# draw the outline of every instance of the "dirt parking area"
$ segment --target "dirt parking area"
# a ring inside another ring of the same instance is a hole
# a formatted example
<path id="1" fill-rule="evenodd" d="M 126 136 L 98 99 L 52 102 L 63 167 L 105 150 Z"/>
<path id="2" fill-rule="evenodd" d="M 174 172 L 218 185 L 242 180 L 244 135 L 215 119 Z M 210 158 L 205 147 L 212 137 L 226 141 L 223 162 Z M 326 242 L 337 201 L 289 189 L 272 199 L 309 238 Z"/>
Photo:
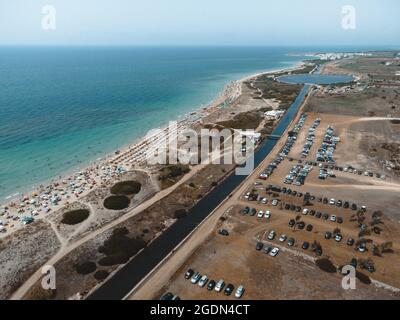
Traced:
<path id="1" fill-rule="evenodd" d="M 153 298 L 158 299 L 165 291 L 179 295 L 182 299 L 236 299 L 192 284 L 183 277 L 189 268 L 216 281 L 223 279 L 226 284 L 243 285 L 246 289 L 243 299 L 399 299 L 400 277 L 400 216 L 398 209 L 400 182 L 398 173 L 392 164 L 396 164 L 395 152 L 399 137 L 399 124 L 392 118 L 400 116 L 399 97 L 395 89 L 370 88 L 366 91 L 342 96 L 313 96 L 305 107 L 307 118 L 287 158 L 283 159 L 266 181 L 259 179 L 259 168 L 246 182 L 246 188 L 241 188 L 240 194 L 234 194 L 229 202 L 233 207 L 215 229 L 213 234 L 191 256 Z M 332 157 L 333 163 L 317 161 L 316 152 L 321 148 L 328 125 L 333 127 L 335 136 L 340 138 Z M 349 291 L 342 289 L 340 267 L 349 264 L 354 258 L 357 263 L 357 289 Z M 284 184 L 285 178 L 295 165 L 303 167 L 307 165 L 312 168 L 302 185 Z M 308 156 L 302 157 L 302 152 L 310 127 L 317 118 L 321 118 Z M 265 253 L 264 248 L 280 248 L 279 254 L 275 257 Z M 320 261 L 328 262 L 334 267 L 330 274 Z M 278 156 L 280 150 L 276 150 L 266 159 L 270 162 Z M 320 179 L 320 169 L 324 169 L 329 173 L 327 179 Z M 271 213 L 271 218 L 258 217 L 259 211 Z M 221 236 L 218 231 L 224 229 L 229 232 L 229 236 Z M 267 238 L 272 229 L 276 235 L 271 241 Z M 241 212 L 246 207 L 254 210 L 252 214 Z M 263 243 L 261 251 L 256 250 L 257 243 Z M 290 238 L 294 240 L 294 246 L 287 245 Z M 279 242 L 280 235 L 285 235 L 285 241 Z M 255 196 L 253 200 L 248 198 L 249 194 Z M 309 248 L 302 248 L 307 241 Z M 295 225 L 289 226 L 291 219 Z"/>
<path id="2" fill-rule="evenodd" d="M 357 290 L 344 290 L 341 286 L 342 276 L 337 273 L 332 274 L 320 270 L 313 261 L 313 257 L 298 252 L 300 244 L 285 252 L 283 247 L 277 257 L 272 257 L 262 251 L 257 251 L 255 247 L 259 237 L 263 237 L 264 233 L 272 228 L 278 231 L 283 230 L 288 221 L 286 216 L 277 214 L 268 222 L 259 220 L 255 217 L 241 217 L 238 206 L 231 216 L 220 227 L 227 228 L 230 232 L 230 237 L 213 236 L 182 266 L 168 284 L 163 287 L 159 294 L 169 291 L 179 295 L 183 299 L 208 299 L 212 300 L 229 299 L 235 299 L 234 295 L 227 297 L 221 293 L 194 285 L 184 278 L 185 272 L 190 268 L 216 281 L 223 279 L 227 284 L 232 283 L 236 288 L 240 285 L 244 285 L 246 290 L 243 299 L 255 300 L 266 299 L 370 299 L 378 298 L 383 299 L 396 299 L 395 295 L 386 290 L 380 289 L 357 281 Z M 285 230 L 288 235 L 303 239 L 317 237 L 316 233 L 299 237 L 300 230 L 290 233 Z M 275 246 L 281 246 L 277 242 Z"/>

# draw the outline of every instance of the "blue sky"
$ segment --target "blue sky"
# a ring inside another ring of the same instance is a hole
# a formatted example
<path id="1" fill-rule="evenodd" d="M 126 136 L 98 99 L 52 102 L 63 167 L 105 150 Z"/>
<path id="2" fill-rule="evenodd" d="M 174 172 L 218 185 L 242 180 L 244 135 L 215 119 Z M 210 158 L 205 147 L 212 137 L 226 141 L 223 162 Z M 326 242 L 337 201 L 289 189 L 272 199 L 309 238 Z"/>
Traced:
<path id="1" fill-rule="evenodd" d="M 377 46 L 382 45 L 400 45 L 400 0 L 261 0 L 128 0 L 0 0 L 0 45 L 27 44 L 54 45 L 240 45 L 361 45 Z M 56 30 L 44 31 L 41 26 L 42 7 L 48 3 L 56 8 Z M 353 5 L 356 9 L 357 24 L 355 30 L 345 30 L 340 26 L 343 17 L 342 10 L 343 5 Z"/>

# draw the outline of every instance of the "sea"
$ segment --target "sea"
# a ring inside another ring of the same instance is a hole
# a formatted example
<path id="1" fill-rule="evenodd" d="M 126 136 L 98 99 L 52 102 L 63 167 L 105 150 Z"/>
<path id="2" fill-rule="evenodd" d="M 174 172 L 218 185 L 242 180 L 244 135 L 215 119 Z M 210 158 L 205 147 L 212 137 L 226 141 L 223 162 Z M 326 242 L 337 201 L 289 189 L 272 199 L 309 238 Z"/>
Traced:
<path id="1" fill-rule="evenodd" d="M 43 182 L 86 166 L 91 162 L 135 142 L 153 128 L 165 126 L 168 122 L 211 103 L 221 92 L 229 82 L 254 73 L 290 67 L 309 57 L 304 54 L 313 51 L 308 48 L 244 47 L 103 47 L 99 46 L 83 47 L 32 47 L 18 46 L 14 47 L 0 47 L 0 202 L 4 202 L 11 197 L 32 190 Z"/>

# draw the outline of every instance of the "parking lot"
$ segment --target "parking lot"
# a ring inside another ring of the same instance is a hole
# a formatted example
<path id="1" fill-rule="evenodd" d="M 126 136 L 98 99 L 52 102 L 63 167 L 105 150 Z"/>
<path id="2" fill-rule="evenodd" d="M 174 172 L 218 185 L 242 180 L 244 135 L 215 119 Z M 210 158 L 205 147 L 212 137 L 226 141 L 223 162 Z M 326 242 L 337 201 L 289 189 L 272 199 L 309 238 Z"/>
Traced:
<path id="1" fill-rule="evenodd" d="M 264 167 L 258 170 L 243 192 L 231 201 L 235 207 L 220 223 L 211 238 L 197 250 L 161 292 L 168 290 L 179 292 L 182 299 L 222 299 L 224 295 L 189 283 L 183 278 L 187 269 L 198 270 L 215 280 L 224 279 L 225 283 L 244 286 L 246 290 L 243 299 L 284 299 L 289 298 L 320 299 L 324 298 L 347 299 L 371 299 L 375 295 L 380 298 L 394 298 L 393 292 L 370 287 L 358 281 L 358 290 L 350 293 L 340 287 L 340 274 L 329 274 L 317 267 L 315 263 L 318 259 L 327 259 L 335 266 L 354 265 L 359 272 L 374 280 L 400 288 L 399 226 L 392 219 L 397 216 L 397 206 L 399 187 L 398 180 L 374 167 L 363 167 L 355 163 L 341 162 L 348 149 L 346 142 L 346 122 L 341 124 L 332 116 L 309 114 L 301 117 L 295 125 L 297 134 L 289 133 L 289 138 L 275 154 L 271 154 Z M 325 140 L 335 138 L 337 145 L 329 154 L 329 161 L 318 159 L 318 153 Z M 307 156 L 302 155 L 309 133 L 309 128 L 313 128 L 313 143 L 309 144 Z M 289 175 L 293 175 L 293 180 L 290 184 L 284 182 Z M 227 231 L 226 235 L 221 234 L 221 230 Z M 297 183 L 298 177 L 305 177 Z M 235 299 L 233 295 L 225 298 Z"/>

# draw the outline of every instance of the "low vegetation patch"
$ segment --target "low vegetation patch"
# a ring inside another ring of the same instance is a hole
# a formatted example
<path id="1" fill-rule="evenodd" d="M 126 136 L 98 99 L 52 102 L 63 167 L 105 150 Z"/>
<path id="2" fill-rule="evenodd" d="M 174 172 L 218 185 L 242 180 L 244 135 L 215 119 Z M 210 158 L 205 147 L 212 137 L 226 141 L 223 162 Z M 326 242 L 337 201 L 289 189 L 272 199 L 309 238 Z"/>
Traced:
<path id="1" fill-rule="evenodd" d="M 90 214 L 89 210 L 85 209 L 81 209 L 79 210 L 70 211 L 65 213 L 64 214 L 61 223 L 69 225 L 75 225 L 80 223 L 84 221 L 88 218 Z"/>
<path id="2" fill-rule="evenodd" d="M 143 239 L 138 237 L 132 238 L 129 237 L 129 231 L 125 228 L 119 228 L 114 230 L 110 238 L 103 242 L 103 246 L 99 247 L 98 251 L 107 255 L 98 261 L 99 265 L 104 266 L 112 266 L 127 263 L 131 257 L 138 253 L 141 249 L 145 247 L 146 243 Z"/>
<path id="3" fill-rule="evenodd" d="M 247 113 L 242 113 L 238 115 L 237 115 L 231 120 L 220 122 L 217 124 L 226 128 L 239 129 L 245 130 L 246 129 L 256 129 L 262 121 L 262 117 L 259 116 L 258 112 L 245 112 Z"/>
<path id="4" fill-rule="evenodd" d="M 86 275 L 94 272 L 97 268 L 96 263 L 89 261 L 76 265 L 75 264 L 75 269 L 79 274 Z"/>
<path id="5" fill-rule="evenodd" d="M 127 197 L 123 195 L 118 195 L 120 196 L 114 195 L 109 197 L 104 200 L 104 207 L 111 210 L 121 210 L 126 208 L 129 207 L 130 201 L 131 200 Z"/>
<path id="6" fill-rule="evenodd" d="M 360 272 L 356 272 L 356 278 L 361 282 L 367 285 L 370 285 L 372 283 L 370 278 L 366 275 Z"/>
<path id="7" fill-rule="evenodd" d="M 109 272 L 105 270 L 101 270 L 97 271 L 94 275 L 94 278 L 99 281 L 103 281 L 104 280 L 109 276 Z"/>
<path id="8" fill-rule="evenodd" d="M 322 270 L 328 273 L 336 273 L 337 271 L 336 267 L 333 264 L 329 259 L 320 259 L 316 261 L 316 265 Z"/>
<path id="9" fill-rule="evenodd" d="M 139 182 L 135 181 L 123 181 L 115 184 L 111 189 L 111 193 L 115 195 L 132 195 L 137 194 L 139 193 L 141 189 L 141 185 Z"/>
<path id="10" fill-rule="evenodd" d="M 159 179 L 162 181 L 175 178 L 185 174 L 189 172 L 190 170 L 189 166 L 185 165 L 177 164 L 179 165 L 169 165 L 165 167 L 160 170 L 160 174 Z"/>
<path id="11" fill-rule="evenodd" d="M 187 210 L 183 209 L 179 209 L 175 211 L 174 216 L 177 219 L 181 219 L 187 216 Z"/>

